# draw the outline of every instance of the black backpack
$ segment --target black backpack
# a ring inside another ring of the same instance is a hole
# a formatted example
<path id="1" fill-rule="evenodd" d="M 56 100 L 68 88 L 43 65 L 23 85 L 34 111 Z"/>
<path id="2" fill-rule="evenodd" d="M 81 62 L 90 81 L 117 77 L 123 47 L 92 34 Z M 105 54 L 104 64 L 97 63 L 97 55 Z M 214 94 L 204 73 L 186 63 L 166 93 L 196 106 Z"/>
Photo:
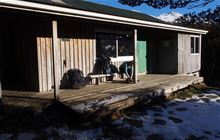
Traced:
<path id="1" fill-rule="evenodd" d="M 67 72 L 69 81 L 71 85 L 71 87 L 75 89 L 79 89 L 85 87 L 87 84 L 86 80 L 83 76 L 82 70 L 81 72 L 79 69 L 72 69 Z"/>

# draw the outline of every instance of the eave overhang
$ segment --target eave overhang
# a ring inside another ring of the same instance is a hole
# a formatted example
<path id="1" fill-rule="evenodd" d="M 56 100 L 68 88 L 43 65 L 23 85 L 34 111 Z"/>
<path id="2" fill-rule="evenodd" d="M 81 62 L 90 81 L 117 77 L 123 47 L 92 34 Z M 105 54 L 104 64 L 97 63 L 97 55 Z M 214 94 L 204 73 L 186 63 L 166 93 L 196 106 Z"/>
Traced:
<path id="1" fill-rule="evenodd" d="M 75 9 L 64 7 L 52 5 L 37 3 L 19 0 L 0 0 L 0 7 L 5 8 L 35 12 L 49 14 L 63 16 L 79 18 L 92 20 L 108 22 L 115 23 L 130 25 L 136 26 L 153 28 L 169 30 L 181 32 L 184 32 L 196 34 L 207 34 L 208 32 L 209 31 L 197 29 L 184 27 L 175 25 L 153 22 L 142 20 L 135 19 L 106 14 L 87 11 Z"/>

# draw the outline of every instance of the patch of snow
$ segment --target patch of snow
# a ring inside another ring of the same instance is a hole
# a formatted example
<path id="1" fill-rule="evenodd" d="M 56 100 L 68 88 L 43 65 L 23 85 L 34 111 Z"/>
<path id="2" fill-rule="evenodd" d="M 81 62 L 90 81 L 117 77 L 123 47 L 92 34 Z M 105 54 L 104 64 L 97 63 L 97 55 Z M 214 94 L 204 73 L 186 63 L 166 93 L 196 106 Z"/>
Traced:
<path id="1" fill-rule="evenodd" d="M 17 140 L 31 140 L 38 135 L 35 134 L 33 133 L 21 133 L 17 136 Z"/>
<path id="2" fill-rule="evenodd" d="M 161 14 L 161 15 L 157 17 L 159 19 L 167 22 L 171 22 L 172 23 L 173 22 L 178 18 L 184 15 L 181 14 L 176 12 L 169 12 L 171 13 L 167 13 Z"/>
<path id="3" fill-rule="evenodd" d="M 12 135 L 13 134 L 9 134 L 5 133 L 6 134 L 0 134 L 0 140 L 6 140 L 10 139 L 10 138 Z"/>
<path id="4" fill-rule="evenodd" d="M 208 93 L 212 93 L 215 94 L 220 95 L 220 90 L 208 90 Z"/>
<path id="5" fill-rule="evenodd" d="M 106 105 L 116 102 L 127 99 L 128 97 L 128 95 L 124 94 L 120 95 L 114 95 L 110 97 L 112 98 L 104 100 L 98 103 L 98 105 Z"/>
<path id="6" fill-rule="evenodd" d="M 124 94 L 122 95 L 114 95 L 110 97 L 100 100 L 102 101 L 98 100 L 90 101 L 86 103 L 76 104 L 78 105 L 73 105 L 72 108 L 76 111 L 82 113 L 87 111 L 99 109 L 100 107 L 108 105 L 112 103 L 127 99 L 128 97 L 128 95 Z"/>

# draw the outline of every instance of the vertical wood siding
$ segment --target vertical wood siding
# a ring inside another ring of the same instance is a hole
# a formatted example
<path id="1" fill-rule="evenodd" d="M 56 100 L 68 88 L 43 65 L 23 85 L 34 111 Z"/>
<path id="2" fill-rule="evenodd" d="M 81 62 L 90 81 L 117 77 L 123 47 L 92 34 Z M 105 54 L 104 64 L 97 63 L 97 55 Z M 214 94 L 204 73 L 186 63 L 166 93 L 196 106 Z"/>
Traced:
<path id="1" fill-rule="evenodd" d="M 61 31 L 60 35 L 58 37 L 58 42 L 59 54 L 58 59 L 60 60 L 59 63 L 60 72 L 59 79 L 61 81 L 66 78 L 65 77 L 65 73 L 69 70 L 74 68 L 79 69 L 86 75 L 92 72 L 94 65 L 95 59 L 96 43 L 94 37 L 94 32 L 82 28 L 76 27 L 73 32 L 69 35 L 68 31 L 63 29 L 65 27 L 61 27 Z M 52 90 L 53 84 L 53 80 L 52 59 L 52 39 L 47 37 L 37 37 L 37 42 L 38 60 L 39 86 L 39 90 L 41 91 L 45 91 Z M 66 31 L 69 36 L 62 36 Z M 71 26 L 66 26 L 69 27 Z"/>
<path id="2" fill-rule="evenodd" d="M 52 70 L 52 39 L 47 37 L 37 37 L 37 43 L 38 61 L 38 65 L 39 83 L 39 91 L 44 91 L 51 90 L 52 88 L 53 81 Z"/>
<path id="3" fill-rule="evenodd" d="M 200 70 L 201 68 L 201 44 L 199 50 L 200 50 L 199 54 L 193 55 L 191 55 L 191 52 L 190 47 L 191 49 L 190 42 L 190 35 L 188 34 L 178 34 L 178 74 L 184 74 L 196 72 Z M 201 41 L 201 36 L 200 39 Z"/>

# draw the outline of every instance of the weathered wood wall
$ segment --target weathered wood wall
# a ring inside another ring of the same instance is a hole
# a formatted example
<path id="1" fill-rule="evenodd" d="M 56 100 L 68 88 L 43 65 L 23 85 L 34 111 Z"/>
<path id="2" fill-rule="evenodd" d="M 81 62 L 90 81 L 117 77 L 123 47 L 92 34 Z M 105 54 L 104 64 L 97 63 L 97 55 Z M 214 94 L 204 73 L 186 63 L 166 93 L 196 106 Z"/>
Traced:
<path id="1" fill-rule="evenodd" d="M 201 69 L 201 44 L 199 49 L 200 50 L 198 54 L 191 54 L 190 37 L 192 36 L 189 34 L 178 34 L 178 74 L 186 74 L 190 73 L 197 72 Z M 200 36 L 200 40 L 201 42 L 201 38 Z"/>
<path id="2" fill-rule="evenodd" d="M 66 72 L 71 69 L 77 69 L 81 70 L 84 74 L 84 76 L 88 75 L 88 74 L 93 72 L 94 67 L 96 58 L 96 39 L 95 35 L 96 29 L 102 29 L 109 30 L 117 32 L 120 28 L 116 26 L 116 29 L 111 26 L 113 25 L 103 25 L 103 24 L 78 20 L 70 20 L 67 19 L 63 20 L 58 20 L 58 39 L 59 57 L 58 55 L 60 73 L 59 77 L 60 83 L 61 88 L 68 86 Z M 51 37 L 38 36 L 37 39 L 38 61 L 39 85 L 39 91 L 45 91 L 52 90 L 53 85 L 52 56 L 52 49 L 51 51 L 52 46 Z M 115 61 L 112 63 L 118 67 L 125 61 L 121 60 L 119 61 Z"/>
<path id="3" fill-rule="evenodd" d="M 52 39 L 49 37 L 37 37 L 37 42 L 38 60 L 38 66 L 39 84 L 39 91 L 51 90 L 52 88 L 53 82 L 52 59 Z"/>

